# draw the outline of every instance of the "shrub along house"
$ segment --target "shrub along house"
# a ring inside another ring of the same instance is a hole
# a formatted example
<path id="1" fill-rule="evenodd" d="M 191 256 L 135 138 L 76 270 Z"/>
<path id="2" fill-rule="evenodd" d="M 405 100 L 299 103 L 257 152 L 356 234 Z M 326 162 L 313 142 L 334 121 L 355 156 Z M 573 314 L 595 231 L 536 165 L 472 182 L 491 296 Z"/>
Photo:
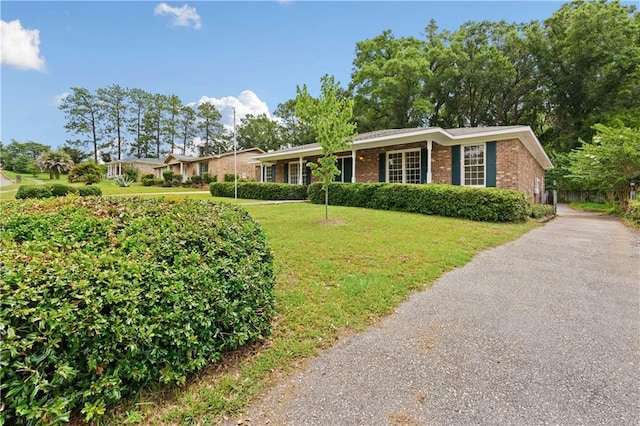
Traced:
<path id="1" fill-rule="evenodd" d="M 532 202 L 539 202 L 544 185 L 544 171 L 554 167 L 531 128 L 527 126 L 500 126 L 469 128 L 443 129 L 439 127 L 383 130 L 360 134 L 355 137 L 350 150 L 337 154 L 340 174 L 335 181 L 368 183 L 381 182 L 415 184 L 432 183 L 484 187 L 494 187 L 518 190 L 528 195 Z M 314 181 L 307 163 L 318 159 L 323 154 L 319 144 L 310 144 L 266 153 L 253 157 L 260 165 L 260 182 L 308 184 Z"/>

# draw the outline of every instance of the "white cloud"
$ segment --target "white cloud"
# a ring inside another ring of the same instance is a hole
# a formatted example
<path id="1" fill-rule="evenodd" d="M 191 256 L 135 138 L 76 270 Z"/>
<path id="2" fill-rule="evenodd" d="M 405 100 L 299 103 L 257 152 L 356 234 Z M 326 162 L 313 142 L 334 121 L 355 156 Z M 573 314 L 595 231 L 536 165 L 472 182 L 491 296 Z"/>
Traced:
<path id="1" fill-rule="evenodd" d="M 236 115 L 236 125 L 238 125 L 243 117 L 250 114 L 256 116 L 260 114 L 265 114 L 270 117 L 269 109 L 266 103 L 260 99 L 255 93 L 250 90 L 245 90 L 239 94 L 237 98 L 232 96 L 228 96 L 220 98 L 212 98 L 204 96 L 198 101 L 190 105 L 196 107 L 203 103 L 209 103 L 214 105 L 220 112 L 222 116 L 221 122 L 230 132 L 233 128 L 233 110 L 235 107 Z"/>
<path id="2" fill-rule="evenodd" d="M 56 105 L 60 105 L 65 98 L 69 96 L 69 92 L 62 92 L 61 94 L 54 96 L 53 100 L 55 104 Z"/>
<path id="3" fill-rule="evenodd" d="M 201 29 L 201 18 L 196 11 L 195 7 L 191 7 L 185 4 L 181 7 L 174 7 L 170 6 L 166 3 L 159 3 L 154 9 L 154 15 L 172 15 L 172 25 L 177 26 L 192 27 L 195 29 Z"/>
<path id="4" fill-rule="evenodd" d="M 45 67 L 45 63 L 44 59 L 40 57 L 40 46 L 39 29 L 30 30 L 23 28 L 20 20 L 15 20 L 10 22 L 0 21 L 0 63 L 16 67 L 22 69 L 31 69 L 39 71 L 44 71 Z"/>

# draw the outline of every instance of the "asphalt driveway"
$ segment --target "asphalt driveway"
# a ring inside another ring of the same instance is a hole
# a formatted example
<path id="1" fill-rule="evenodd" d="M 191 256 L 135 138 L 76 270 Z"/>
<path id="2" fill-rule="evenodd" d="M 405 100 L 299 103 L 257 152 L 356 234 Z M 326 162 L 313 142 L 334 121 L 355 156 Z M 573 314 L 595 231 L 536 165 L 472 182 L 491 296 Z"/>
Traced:
<path id="1" fill-rule="evenodd" d="M 245 424 L 334 425 L 460 425 L 485 424 L 532 425 L 551 424 L 640 425 L 640 236 L 612 217 L 560 208 L 560 217 L 513 242 L 480 254 L 469 265 L 446 274 L 429 290 L 415 295 L 379 326 L 346 341 L 310 363 L 308 368 L 271 391 L 243 417 Z"/>

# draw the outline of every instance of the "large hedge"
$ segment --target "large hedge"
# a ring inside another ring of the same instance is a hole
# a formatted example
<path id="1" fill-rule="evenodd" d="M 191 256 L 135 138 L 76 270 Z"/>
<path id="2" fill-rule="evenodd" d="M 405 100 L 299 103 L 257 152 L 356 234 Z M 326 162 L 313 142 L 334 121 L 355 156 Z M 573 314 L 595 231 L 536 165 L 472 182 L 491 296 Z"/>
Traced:
<path id="1" fill-rule="evenodd" d="M 334 205 L 349 206 L 388 210 L 393 210 L 463 218 L 479 221 L 504 222 L 517 222 L 526 220 L 530 213 L 529 203 L 523 193 L 511 190 L 492 188 L 474 188 L 458 186 L 433 184 L 423 185 L 377 183 L 332 183 L 329 188 L 329 204 Z M 308 186 L 308 196 L 313 203 L 324 204 L 324 192 L 319 182 Z"/>
<path id="2" fill-rule="evenodd" d="M 238 197 L 245 199 L 274 200 L 303 200 L 307 198 L 307 186 L 303 185 L 276 183 L 242 182 L 238 182 Z M 210 191 L 213 196 L 224 197 L 234 197 L 234 182 L 214 182 L 210 184 Z"/>
<path id="3" fill-rule="evenodd" d="M 52 184 L 50 185 L 24 185 L 20 186 L 15 196 L 16 199 L 43 198 L 65 196 L 69 194 L 76 194 L 83 197 L 86 196 L 101 196 L 102 194 L 100 187 L 95 186 L 75 187 L 62 184 Z"/>
<path id="4" fill-rule="evenodd" d="M 149 199 L 57 198 L 0 204 L 0 387 L 4 409 L 0 414 L 0 424 L 38 424 L 65 421 L 73 409 L 81 409 L 86 420 L 95 419 L 110 405 L 152 383 L 183 383 L 188 374 L 220 359 L 221 353 L 270 334 L 270 320 L 274 312 L 274 283 L 273 258 L 261 227 L 241 208 L 193 200 L 178 202 Z"/>
<path id="5" fill-rule="evenodd" d="M 625 213 L 625 217 L 631 222 L 637 225 L 640 225 L 640 200 L 631 200 L 628 204 L 628 208 Z"/>

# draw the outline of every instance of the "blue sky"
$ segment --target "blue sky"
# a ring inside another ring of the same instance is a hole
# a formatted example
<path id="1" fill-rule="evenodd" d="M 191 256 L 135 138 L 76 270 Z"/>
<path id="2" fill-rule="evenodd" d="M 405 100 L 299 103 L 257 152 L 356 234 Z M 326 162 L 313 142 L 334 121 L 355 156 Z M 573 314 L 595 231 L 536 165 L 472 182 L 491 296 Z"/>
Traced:
<path id="1" fill-rule="evenodd" d="M 430 19 L 435 19 L 441 29 L 456 30 L 464 21 L 505 20 L 509 22 L 526 22 L 546 19 L 563 4 L 555 1 L 395 2 L 308 2 L 304 1 L 258 2 L 187 1 L 181 2 L 140 1 L 64 2 L 2 1 L 0 13 L 2 24 L 2 43 L 0 135 L 3 142 L 31 140 L 56 147 L 62 146 L 67 138 L 64 115 L 57 107 L 58 100 L 74 86 L 93 90 L 113 84 L 159 93 L 178 95 L 184 103 L 213 102 L 222 112 L 228 125 L 235 107 L 239 116 L 249 113 L 273 112 L 279 103 L 295 97 L 296 85 L 307 84 L 311 93 L 317 93 L 320 77 L 326 73 L 334 75 L 345 87 L 349 83 L 356 43 L 391 29 L 396 36 L 420 36 Z"/>

